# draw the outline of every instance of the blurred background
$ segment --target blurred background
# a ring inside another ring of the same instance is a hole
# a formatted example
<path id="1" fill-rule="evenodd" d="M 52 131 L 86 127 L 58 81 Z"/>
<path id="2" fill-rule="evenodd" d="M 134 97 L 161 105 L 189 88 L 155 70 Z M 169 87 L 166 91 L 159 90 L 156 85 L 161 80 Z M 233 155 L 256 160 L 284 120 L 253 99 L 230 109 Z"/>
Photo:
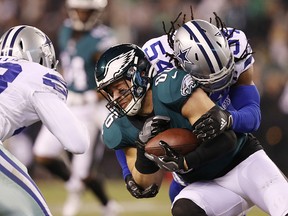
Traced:
<path id="1" fill-rule="evenodd" d="M 190 9 L 192 5 L 194 18 L 200 18 L 208 21 L 213 16 L 213 12 L 217 13 L 227 26 L 240 29 L 245 32 L 254 52 L 255 64 L 255 75 L 254 80 L 260 92 L 261 96 L 262 124 L 260 128 L 255 134 L 261 142 L 267 153 L 285 174 L 288 174 L 288 102 L 288 86 L 286 90 L 288 71 L 288 0 L 282 0 L 168 0 L 110 0 L 104 15 L 104 23 L 113 28 L 120 42 L 132 42 L 141 46 L 150 38 L 164 34 L 163 21 L 169 30 L 170 24 L 177 16 L 181 12 L 187 15 L 187 21 L 192 17 Z M 42 30 L 50 37 L 57 49 L 56 40 L 59 28 L 66 17 L 65 0 L 0 0 L 0 35 L 12 26 L 20 24 L 34 25 Z M 121 171 L 111 150 L 106 149 L 104 158 L 100 169 L 108 179 L 121 179 Z M 36 170 L 34 174 L 37 178 L 47 177 L 43 171 L 36 166 Z"/>

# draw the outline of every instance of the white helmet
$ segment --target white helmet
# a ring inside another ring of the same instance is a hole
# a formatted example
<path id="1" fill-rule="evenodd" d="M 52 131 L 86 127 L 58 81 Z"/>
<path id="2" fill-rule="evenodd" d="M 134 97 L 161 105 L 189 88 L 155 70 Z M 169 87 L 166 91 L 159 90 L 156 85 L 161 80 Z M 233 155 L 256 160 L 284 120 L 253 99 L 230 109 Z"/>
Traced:
<path id="1" fill-rule="evenodd" d="M 66 5 L 68 9 L 68 13 L 70 20 L 71 18 L 73 28 L 78 31 L 84 31 L 92 29 L 95 25 L 99 21 L 103 11 L 106 7 L 108 3 L 107 0 L 66 0 Z M 81 20 L 76 10 L 79 9 L 91 10 L 89 17 L 86 21 Z"/>
<path id="2" fill-rule="evenodd" d="M 177 30 L 174 40 L 174 54 L 185 71 L 191 74 L 194 79 L 198 81 L 198 82 L 205 91 L 212 92 L 218 91 L 223 89 L 230 85 L 233 76 L 234 66 L 234 57 L 229 48 L 228 41 L 217 27 L 207 21 L 195 19 L 186 23 Z"/>
<path id="3" fill-rule="evenodd" d="M 46 34 L 45 35 L 42 31 L 35 27 L 24 25 L 20 25 L 11 28 L 3 34 L 3 35 L 0 39 L 0 56 L 11 56 L 16 57 L 19 59 L 24 59 L 29 61 L 38 63 L 48 68 L 55 69 L 57 64 L 54 47 L 51 41 Z"/>

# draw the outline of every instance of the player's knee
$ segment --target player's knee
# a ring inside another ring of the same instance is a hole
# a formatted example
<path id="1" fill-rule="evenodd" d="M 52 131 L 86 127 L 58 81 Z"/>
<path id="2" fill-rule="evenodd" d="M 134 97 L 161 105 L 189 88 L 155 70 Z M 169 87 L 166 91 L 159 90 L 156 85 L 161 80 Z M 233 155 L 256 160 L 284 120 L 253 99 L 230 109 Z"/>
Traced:
<path id="1" fill-rule="evenodd" d="M 175 216 L 207 216 L 207 213 L 206 215 L 205 211 L 192 201 L 188 199 L 183 198 L 178 200 L 174 203 L 172 210 L 172 215 Z"/>

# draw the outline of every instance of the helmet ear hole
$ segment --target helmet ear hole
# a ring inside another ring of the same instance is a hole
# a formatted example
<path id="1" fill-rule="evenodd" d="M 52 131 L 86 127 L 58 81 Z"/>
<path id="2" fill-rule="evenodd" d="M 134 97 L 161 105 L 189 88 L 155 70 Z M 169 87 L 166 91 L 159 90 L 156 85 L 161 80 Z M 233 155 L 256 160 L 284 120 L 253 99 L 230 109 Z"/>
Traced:
<path id="1" fill-rule="evenodd" d="M 19 44 L 22 51 L 24 48 L 22 39 Z"/>
<path id="2" fill-rule="evenodd" d="M 43 65 L 43 58 L 41 56 L 39 64 L 42 65 Z"/>

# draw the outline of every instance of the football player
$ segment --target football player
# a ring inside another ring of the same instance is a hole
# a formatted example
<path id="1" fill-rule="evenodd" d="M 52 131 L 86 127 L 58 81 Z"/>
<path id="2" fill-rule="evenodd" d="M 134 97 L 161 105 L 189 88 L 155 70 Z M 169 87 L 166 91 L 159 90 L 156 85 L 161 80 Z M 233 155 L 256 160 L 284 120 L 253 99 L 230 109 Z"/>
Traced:
<path id="1" fill-rule="evenodd" d="M 176 57 L 185 70 L 177 69 L 161 73 L 153 78 L 154 70 L 141 49 L 135 45 L 125 44 L 114 47 L 104 53 L 97 64 L 96 77 L 98 89 L 102 91 L 108 101 L 107 107 L 112 113 L 105 122 L 104 129 L 104 141 L 110 149 L 123 149 L 129 169 L 132 174 L 133 184 L 129 181 L 132 192 L 139 191 L 142 197 L 152 197 L 156 195 L 162 179 L 164 170 L 173 172 L 178 181 L 185 186 L 173 201 L 172 214 L 179 216 L 186 215 L 215 215 L 215 212 L 224 215 L 237 215 L 242 214 L 255 204 L 266 212 L 273 215 L 284 215 L 288 213 L 288 184 L 280 171 L 264 152 L 258 140 L 249 133 L 242 133 L 241 130 L 253 131 L 258 128 L 260 121 L 259 97 L 257 90 L 251 81 L 246 84 L 250 90 L 244 88 L 243 95 L 250 91 L 255 94 L 245 98 L 235 99 L 231 84 L 240 89 L 233 89 L 237 92 L 243 87 L 235 84 L 253 71 L 246 73 L 240 78 L 241 73 L 250 69 L 254 60 L 251 54 L 251 49 L 243 32 L 224 28 L 218 28 L 210 23 L 202 20 L 193 20 L 184 24 L 176 33 L 174 40 L 174 49 Z M 163 158 L 145 154 L 143 147 L 148 139 L 167 127 L 186 128 L 194 131 L 202 142 L 198 148 L 184 157 L 175 153 L 166 143 L 160 143 L 167 153 Z M 241 125 L 241 113 L 245 116 L 252 116 L 250 127 L 247 127 L 247 120 Z M 238 68 L 234 66 L 236 62 L 240 63 Z M 239 114 L 235 118 L 233 112 Z M 262 172 L 263 166 L 267 172 Z"/>
<path id="2" fill-rule="evenodd" d="M 100 163 L 104 153 L 105 146 L 99 138 L 102 125 L 108 112 L 105 107 L 104 100 L 97 94 L 94 73 L 95 64 L 101 53 L 109 47 L 115 44 L 117 40 L 112 29 L 102 23 L 102 16 L 107 4 L 107 0 L 67 0 L 66 4 L 68 16 L 59 32 L 58 45 L 60 52 L 60 62 L 64 77 L 67 82 L 68 92 L 68 96 L 67 103 L 73 113 L 87 126 L 90 136 L 91 146 L 85 154 L 72 157 L 70 169 L 68 169 L 62 158 L 59 158 L 63 151 L 60 147 L 59 142 L 43 125 L 35 142 L 34 151 L 37 161 L 43 165 L 54 174 L 60 177 L 66 182 L 66 186 L 68 193 L 68 197 L 63 208 L 63 216 L 71 216 L 75 215 L 80 211 L 81 203 L 81 199 L 85 188 L 89 189 L 100 202 L 102 206 L 103 215 L 116 215 L 120 207 L 114 200 L 110 200 L 106 191 L 101 173 L 92 172 L 91 169 L 99 166 L 91 162 Z"/>
<path id="3" fill-rule="evenodd" d="M 66 105 L 67 89 L 66 84 L 61 75 L 55 70 L 57 63 L 53 45 L 48 36 L 38 29 L 34 27 L 25 25 L 20 25 L 9 29 L 0 39 L 0 68 L 1 72 L 0 79 L 0 122 L 1 126 L 0 133 L 1 142 L 0 149 L 0 176 L 1 180 L 0 215 L 21 215 L 42 216 L 52 215 L 39 189 L 29 175 L 25 166 L 3 147 L 2 142 L 14 135 L 19 133 L 28 126 L 38 121 L 42 122 L 60 142 L 62 148 L 75 154 L 82 154 L 87 150 L 90 142 L 87 129 L 75 116 Z"/>

